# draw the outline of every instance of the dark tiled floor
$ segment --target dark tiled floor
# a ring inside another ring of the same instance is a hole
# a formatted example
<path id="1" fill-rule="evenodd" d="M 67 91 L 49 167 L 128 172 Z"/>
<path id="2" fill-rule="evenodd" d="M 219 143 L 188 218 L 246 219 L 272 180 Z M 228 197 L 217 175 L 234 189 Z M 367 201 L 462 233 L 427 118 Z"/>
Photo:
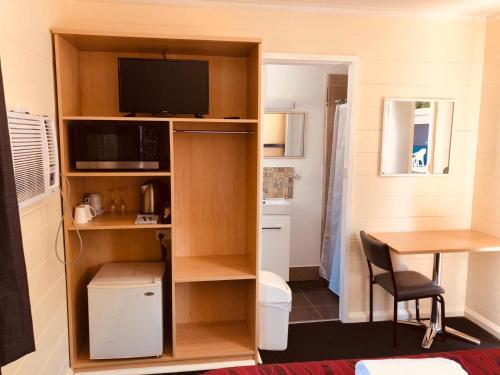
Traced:
<path id="1" fill-rule="evenodd" d="M 329 320 L 336 320 L 339 316 L 339 303 L 338 296 L 329 290 L 326 282 L 318 280 L 319 281 L 300 281 L 288 282 L 292 291 L 292 310 L 290 314 L 290 323 L 311 322 Z"/>

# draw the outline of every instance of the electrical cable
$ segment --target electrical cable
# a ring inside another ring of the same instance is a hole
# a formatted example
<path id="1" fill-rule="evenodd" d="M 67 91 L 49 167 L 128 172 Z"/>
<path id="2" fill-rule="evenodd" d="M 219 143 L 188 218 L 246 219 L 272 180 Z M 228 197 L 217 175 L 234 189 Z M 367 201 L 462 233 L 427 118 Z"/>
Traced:
<path id="1" fill-rule="evenodd" d="M 59 235 L 64 221 L 64 215 L 70 207 L 68 204 L 68 198 L 64 194 L 61 187 L 59 187 L 59 191 L 62 198 L 62 204 L 63 208 L 61 218 L 57 230 L 54 248 L 55 253 L 57 260 L 61 263 L 65 265 L 70 265 L 78 262 L 82 256 L 84 248 L 83 247 L 83 241 L 80 233 L 76 225 L 71 211 L 69 213 L 70 217 L 79 239 L 80 249 L 79 253 L 75 260 L 70 262 L 66 262 L 66 260 L 61 258 L 58 252 L 57 247 Z M 66 175 L 62 177 L 66 180 L 68 189 L 67 190 L 67 195 L 70 196 L 71 186 L 69 180 Z"/>

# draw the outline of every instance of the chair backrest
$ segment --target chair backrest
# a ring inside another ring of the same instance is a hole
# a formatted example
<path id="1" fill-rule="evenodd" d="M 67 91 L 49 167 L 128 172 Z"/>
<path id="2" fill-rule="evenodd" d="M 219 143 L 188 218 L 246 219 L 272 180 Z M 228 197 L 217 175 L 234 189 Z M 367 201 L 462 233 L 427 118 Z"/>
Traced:
<path id="1" fill-rule="evenodd" d="M 381 242 L 370 236 L 364 231 L 361 231 L 360 234 L 364 252 L 366 257 L 369 262 L 386 271 L 393 272 L 392 262 L 391 262 L 389 246 L 385 243 Z"/>

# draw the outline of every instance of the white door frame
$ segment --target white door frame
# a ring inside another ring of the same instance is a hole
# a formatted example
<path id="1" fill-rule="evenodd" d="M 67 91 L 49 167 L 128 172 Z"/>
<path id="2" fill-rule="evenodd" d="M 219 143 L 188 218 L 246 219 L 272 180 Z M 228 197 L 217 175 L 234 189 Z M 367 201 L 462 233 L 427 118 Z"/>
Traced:
<path id="1" fill-rule="evenodd" d="M 355 122 L 355 113 L 352 109 L 356 106 L 358 83 L 359 56 L 333 55 L 298 54 L 282 53 L 264 53 L 262 57 L 262 65 L 273 64 L 304 65 L 332 65 L 342 63 L 348 64 L 348 92 L 347 129 L 345 142 L 346 148 L 346 157 L 344 163 L 344 176 L 346 179 L 346 191 L 343 198 L 343 209 L 342 242 L 344 245 L 341 254 L 340 298 L 339 317 L 342 322 L 349 322 L 349 310 L 350 248 L 352 223 L 351 219 L 353 168 L 354 155 L 353 151 Z M 261 107 L 263 112 L 265 106 L 263 102 L 264 98 L 263 92 L 261 95 Z M 262 91 L 265 85 L 261 85 Z"/>

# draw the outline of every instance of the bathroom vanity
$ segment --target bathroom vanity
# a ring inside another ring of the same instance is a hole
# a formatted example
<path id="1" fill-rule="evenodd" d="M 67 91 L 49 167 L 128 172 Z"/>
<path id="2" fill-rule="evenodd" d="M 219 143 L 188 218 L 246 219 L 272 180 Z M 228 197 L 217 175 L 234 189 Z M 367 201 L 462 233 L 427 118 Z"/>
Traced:
<path id="1" fill-rule="evenodd" d="M 282 199 L 269 199 L 263 201 L 261 210 L 262 214 L 261 223 L 262 232 L 261 255 L 261 270 L 273 272 L 281 276 L 284 280 L 289 281 L 290 253 L 290 224 L 291 204 L 288 200 Z"/>

